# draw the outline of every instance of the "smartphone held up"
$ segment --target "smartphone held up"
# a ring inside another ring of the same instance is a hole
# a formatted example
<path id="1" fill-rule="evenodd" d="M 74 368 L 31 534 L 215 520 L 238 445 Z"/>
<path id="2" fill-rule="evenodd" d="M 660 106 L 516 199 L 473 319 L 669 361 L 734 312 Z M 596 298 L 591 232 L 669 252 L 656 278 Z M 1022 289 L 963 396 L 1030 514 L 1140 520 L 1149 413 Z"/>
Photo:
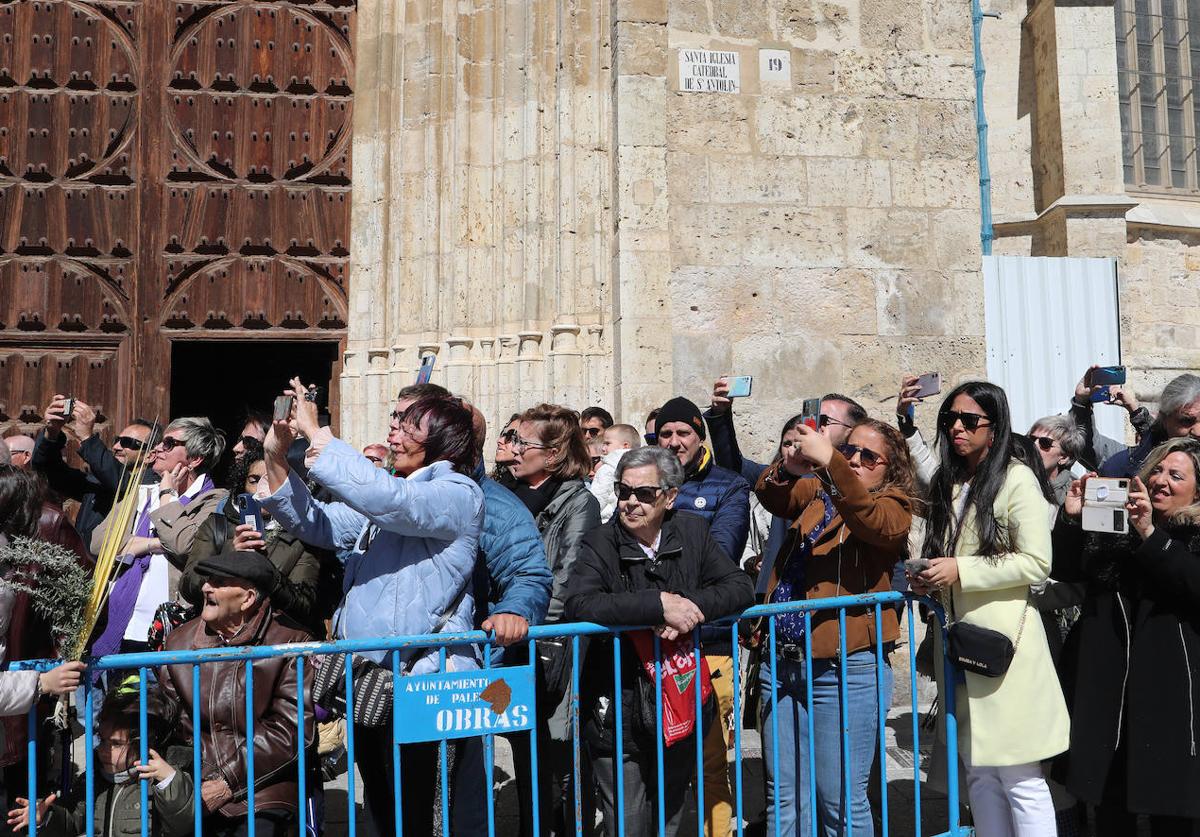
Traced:
<path id="1" fill-rule="evenodd" d="M 1122 478 L 1112 478 L 1090 477 L 1084 483 L 1084 490 L 1081 526 L 1085 531 L 1114 534 L 1125 534 L 1128 530 L 1128 512 L 1125 506 L 1129 499 L 1130 480 Z"/>

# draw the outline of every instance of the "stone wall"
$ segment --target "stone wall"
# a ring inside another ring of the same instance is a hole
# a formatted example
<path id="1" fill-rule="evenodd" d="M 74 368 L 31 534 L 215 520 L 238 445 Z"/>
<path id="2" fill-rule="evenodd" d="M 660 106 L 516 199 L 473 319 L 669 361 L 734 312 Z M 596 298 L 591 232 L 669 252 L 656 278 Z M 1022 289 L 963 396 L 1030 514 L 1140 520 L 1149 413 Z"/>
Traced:
<path id="1" fill-rule="evenodd" d="M 902 372 L 938 369 L 951 381 L 982 373 L 984 355 L 969 3 L 952 0 L 558 0 L 409 0 L 360 0 L 352 333 L 343 376 L 343 427 L 352 439 L 379 434 L 395 390 L 412 379 L 422 350 L 438 353 L 437 380 L 476 399 L 493 422 L 544 397 L 577 406 L 598 402 L 633 423 L 675 392 L 705 403 L 713 378 L 725 373 L 755 375 L 755 392 L 738 409 L 748 454 L 766 455 L 782 422 L 805 396 L 843 390 L 882 414 Z M 680 51 L 695 49 L 737 53 L 740 92 L 681 92 Z M 783 51 L 791 70 L 782 80 L 760 79 L 760 50 Z"/>
<path id="2" fill-rule="evenodd" d="M 737 51 L 741 59 L 741 95 L 679 93 L 677 73 L 668 79 L 666 136 L 671 264 L 669 299 L 673 338 L 673 388 L 703 403 L 714 378 L 725 373 L 755 375 L 755 395 L 737 406 L 744 450 L 766 456 L 777 441 L 778 429 L 804 397 L 841 390 L 876 412 L 889 411 L 902 372 L 941 370 L 949 380 L 981 374 L 984 356 L 969 4 L 933 2 L 706 2 L 670 3 L 668 55 L 690 48 Z M 759 49 L 788 49 L 792 68 L 790 81 L 759 81 Z"/>

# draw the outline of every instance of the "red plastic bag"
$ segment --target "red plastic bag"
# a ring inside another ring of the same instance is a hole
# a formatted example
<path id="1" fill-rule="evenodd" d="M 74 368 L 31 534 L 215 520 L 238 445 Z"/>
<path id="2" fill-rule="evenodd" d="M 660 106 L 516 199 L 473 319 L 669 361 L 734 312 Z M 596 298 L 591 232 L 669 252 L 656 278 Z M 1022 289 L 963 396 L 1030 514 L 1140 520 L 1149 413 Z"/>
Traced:
<path id="1" fill-rule="evenodd" d="M 675 640 L 661 639 L 662 703 L 663 710 L 662 727 L 665 745 L 669 746 L 691 735 L 696 726 L 695 707 L 695 691 L 696 669 L 694 647 L 691 637 Z M 650 630 L 630 631 L 629 636 L 641 661 L 643 674 L 653 683 L 655 678 L 654 640 Z M 706 658 L 701 656 L 700 680 L 701 704 L 706 703 L 712 692 L 710 673 Z"/>

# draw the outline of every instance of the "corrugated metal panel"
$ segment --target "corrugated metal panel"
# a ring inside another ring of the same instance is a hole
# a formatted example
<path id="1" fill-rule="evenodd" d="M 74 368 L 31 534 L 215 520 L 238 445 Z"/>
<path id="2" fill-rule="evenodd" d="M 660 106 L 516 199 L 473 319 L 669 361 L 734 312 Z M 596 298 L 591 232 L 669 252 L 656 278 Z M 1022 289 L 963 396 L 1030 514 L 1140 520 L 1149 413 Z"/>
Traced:
<path id="1" fill-rule="evenodd" d="M 983 258 L 985 293 L 985 328 L 988 379 L 1005 388 L 1013 411 L 1014 429 L 1024 432 L 1039 417 L 1065 411 L 1079 377 L 1092 364 L 1114 365 L 1121 363 L 1116 259 L 989 256 Z M 1115 439 L 1125 439 L 1126 416 L 1122 408 L 1097 404 L 1096 421 L 1098 431 Z"/>

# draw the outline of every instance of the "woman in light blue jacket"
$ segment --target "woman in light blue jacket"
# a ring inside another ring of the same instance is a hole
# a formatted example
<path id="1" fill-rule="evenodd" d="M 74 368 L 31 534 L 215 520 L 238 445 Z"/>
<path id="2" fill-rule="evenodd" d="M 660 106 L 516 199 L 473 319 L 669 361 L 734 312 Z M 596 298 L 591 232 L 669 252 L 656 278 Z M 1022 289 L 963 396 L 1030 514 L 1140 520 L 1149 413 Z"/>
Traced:
<path id="1" fill-rule="evenodd" d="M 262 498 L 263 505 L 284 528 L 308 544 L 347 553 L 343 600 L 332 621 L 335 639 L 356 639 L 472 630 L 474 605 L 470 585 L 483 518 L 483 493 L 470 475 L 476 457 L 471 413 L 458 399 L 437 396 L 422 398 L 392 415 L 388 440 L 394 459 L 395 477 L 378 468 L 354 448 L 317 425 L 315 405 L 302 397 L 307 390 L 294 378 L 292 393 L 299 393 L 291 422 L 275 422 L 265 442 L 269 495 Z M 375 729 L 355 728 L 355 761 L 363 778 L 365 801 L 379 834 L 395 833 L 391 738 Z M 401 747 L 404 832 L 412 834 L 432 834 L 436 744 L 414 744 Z M 297 474 L 291 473 L 285 457 L 295 431 L 309 439 L 308 473 L 337 499 L 334 503 L 317 501 Z M 400 652 L 404 672 L 419 675 L 438 670 L 438 655 L 418 648 Z M 474 646 L 449 649 L 447 669 L 467 670 L 479 667 Z M 390 667 L 387 651 L 362 652 L 368 658 Z"/>

